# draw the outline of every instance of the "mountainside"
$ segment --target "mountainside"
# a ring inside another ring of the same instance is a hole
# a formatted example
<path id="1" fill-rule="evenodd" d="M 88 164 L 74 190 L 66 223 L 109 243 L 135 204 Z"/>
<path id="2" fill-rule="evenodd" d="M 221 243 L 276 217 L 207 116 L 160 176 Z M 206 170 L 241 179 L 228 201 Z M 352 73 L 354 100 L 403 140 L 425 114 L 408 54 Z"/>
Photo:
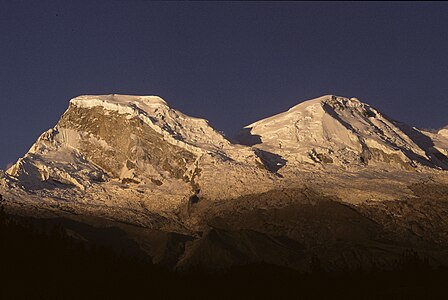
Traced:
<path id="1" fill-rule="evenodd" d="M 318 255 L 331 268 L 372 266 L 396 259 L 408 246 L 424 251 L 437 263 L 448 263 L 448 226 L 445 221 L 448 214 L 448 136 L 445 128 L 433 134 L 395 121 L 359 100 L 329 95 L 303 102 L 282 113 L 254 123 L 244 128 L 236 139 L 240 144 L 230 142 L 203 119 L 188 116 L 172 108 L 160 97 L 116 95 L 78 96 L 71 100 L 68 108 L 55 127 L 42 134 L 26 155 L 0 176 L 0 189 L 8 212 L 42 218 L 64 220 L 64 226 L 82 240 L 91 240 L 89 233 L 72 224 L 85 223 L 98 228 L 118 227 L 156 262 L 179 268 L 201 265 L 220 267 L 251 262 L 266 262 L 305 270 L 314 255 Z"/>

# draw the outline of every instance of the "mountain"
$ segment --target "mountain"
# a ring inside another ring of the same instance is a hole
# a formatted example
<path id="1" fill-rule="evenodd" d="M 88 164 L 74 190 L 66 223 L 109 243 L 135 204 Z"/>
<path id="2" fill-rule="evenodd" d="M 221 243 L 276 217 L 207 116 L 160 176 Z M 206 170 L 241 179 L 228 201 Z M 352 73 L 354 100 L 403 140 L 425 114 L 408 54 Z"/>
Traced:
<path id="1" fill-rule="evenodd" d="M 437 156 L 438 150 L 431 147 L 432 141 L 419 130 L 393 120 L 384 115 L 369 105 L 361 102 L 355 98 L 347 98 L 328 95 L 319 98 L 303 102 L 282 113 L 256 122 L 245 127 L 236 139 L 243 144 L 250 145 L 282 156 L 291 164 L 298 165 L 306 163 L 319 163 L 336 165 L 350 169 L 362 167 L 366 165 L 372 165 L 388 169 L 392 166 L 409 170 L 419 165 L 425 165 L 438 168 L 448 168 L 448 160 Z"/>
<path id="2" fill-rule="evenodd" d="M 24 157 L 8 170 L 8 173 L 34 189 L 33 183 L 39 185 L 50 181 L 76 186 L 81 189 L 88 187 L 91 182 L 104 181 L 108 178 L 137 183 L 156 183 L 165 179 L 185 179 L 189 182 L 193 176 L 196 160 L 204 154 L 213 153 L 229 159 L 234 158 L 231 153 L 233 147 L 224 137 L 209 126 L 206 120 L 190 117 L 168 107 L 165 101 L 158 97 L 147 97 L 112 95 L 105 96 L 82 96 L 71 100 L 69 108 L 63 115 L 57 125 L 43 134 Z"/>
<path id="3" fill-rule="evenodd" d="M 252 149 L 238 145 L 233 145 L 203 119 L 191 117 L 169 107 L 161 97 L 151 96 L 102 95 L 100 96 L 82 96 L 72 99 L 68 108 L 55 127 L 43 133 L 24 157 L 19 159 L 7 172 L 11 184 L 19 186 L 21 190 L 46 199 L 53 205 L 68 203 L 81 206 L 89 210 L 112 210 L 129 208 L 139 213 L 149 213 L 162 212 L 169 215 L 191 197 L 200 193 L 201 197 L 215 198 L 219 196 L 230 198 L 254 192 L 254 185 L 250 186 L 239 184 L 240 178 L 246 178 L 246 183 L 265 181 L 267 186 L 259 186 L 259 191 L 267 191 L 272 174 L 259 166 L 261 161 Z M 229 172 L 236 173 L 238 177 L 226 177 Z M 129 221 L 135 222 L 138 216 L 131 216 Z M 211 180 L 214 184 L 206 184 Z"/>
<path id="4" fill-rule="evenodd" d="M 71 100 L 68 108 L 56 125 L 41 135 L 31 149 L 0 177 L 0 190 L 9 213 L 61 222 L 70 234 L 84 241 L 98 241 L 84 225 L 109 232 L 112 226 L 121 232 L 115 239 L 130 239 L 156 262 L 178 268 L 188 268 L 198 265 L 215 268 L 251 262 L 263 262 L 303 269 L 309 268 L 309 260 L 318 255 L 328 269 L 386 264 L 401 256 L 402 251 L 410 247 L 427 254 L 435 263 L 448 263 L 448 197 L 448 139 L 445 128 L 434 134 L 393 120 L 367 104 L 356 99 L 329 95 L 303 102 L 282 113 L 246 126 L 236 138 L 237 143 L 229 141 L 203 119 L 188 116 L 172 108 L 158 96 L 133 96 L 112 94 L 79 96 Z"/>

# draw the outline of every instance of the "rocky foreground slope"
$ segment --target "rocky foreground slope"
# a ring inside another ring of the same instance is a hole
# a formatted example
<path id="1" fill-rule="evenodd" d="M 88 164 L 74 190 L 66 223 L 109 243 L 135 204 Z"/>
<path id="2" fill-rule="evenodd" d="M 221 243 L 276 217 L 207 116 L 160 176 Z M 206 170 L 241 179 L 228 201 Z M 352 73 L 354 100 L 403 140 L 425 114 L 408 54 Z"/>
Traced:
<path id="1" fill-rule="evenodd" d="M 118 227 L 140 249 L 152 256 L 154 261 L 181 268 L 197 265 L 220 267 L 261 261 L 307 270 L 311 258 L 318 256 L 328 268 L 385 265 L 409 247 L 426 254 L 434 264 L 448 264 L 448 139 L 447 128 L 436 132 L 428 132 L 394 121 L 370 106 L 357 100 L 329 95 L 303 102 L 283 113 L 254 123 L 244 128 L 233 143 L 211 127 L 206 120 L 191 117 L 171 108 L 161 98 L 152 96 L 100 95 L 74 98 L 56 126 L 42 134 L 26 155 L 2 175 L 0 190 L 9 212 L 41 218 L 64 220 L 68 231 L 78 238 L 85 240 L 93 239 L 80 223 L 100 228 Z"/>

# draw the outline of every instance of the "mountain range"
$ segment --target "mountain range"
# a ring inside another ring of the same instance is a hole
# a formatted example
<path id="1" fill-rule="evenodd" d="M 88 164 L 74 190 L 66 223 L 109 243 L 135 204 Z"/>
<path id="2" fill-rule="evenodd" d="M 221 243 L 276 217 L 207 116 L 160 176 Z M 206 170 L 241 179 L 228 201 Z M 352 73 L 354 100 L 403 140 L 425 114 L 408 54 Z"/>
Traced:
<path id="1" fill-rule="evenodd" d="M 172 108 L 158 96 L 134 96 L 113 94 L 80 96 L 71 100 L 68 108 L 55 126 L 42 134 L 26 154 L 0 176 L 0 191 L 8 213 L 40 219 L 63 221 L 65 230 L 76 238 L 85 241 L 101 240 L 94 232 L 116 228 L 120 231 L 113 239 L 152 257 L 154 262 L 180 269 L 196 266 L 220 268 L 253 262 L 261 262 L 307 270 L 313 257 L 318 257 L 327 269 L 385 266 L 410 248 L 424 254 L 434 265 L 448 263 L 448 127 L 435 131 L 422 130 L 394 120 L 358 99 L 328 95 L 302 102 L 287 111 L 248 125 L 232 138 L 228 138 L 210 126 L 207 120 L 188 116 Z"/>

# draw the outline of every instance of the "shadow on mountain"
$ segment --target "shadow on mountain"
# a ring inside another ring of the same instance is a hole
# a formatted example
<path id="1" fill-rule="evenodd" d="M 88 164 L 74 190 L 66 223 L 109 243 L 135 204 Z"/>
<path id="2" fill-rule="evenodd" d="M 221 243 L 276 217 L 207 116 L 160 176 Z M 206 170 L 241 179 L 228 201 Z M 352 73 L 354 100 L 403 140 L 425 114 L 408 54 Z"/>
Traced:
<path id="1" fill-rule="evenodd" d="M 282 156 L 266 151 L 256 148 L 255 147 L 254 151 L 259 158 L 260 158 L 264 165 L 269 171 L 273 173 L 277 173 L 287 162 L 287 160 L 283 159 Z"/>
<path id="2" fill-rule="evenodd" d="M 106 247 L 109 249 L 113 249 L 118 253 L 122 253 L 134 257 L 138 257 L 144 259 L 148 259 L 148 254 L 142 250 L 140 246 L 126 234 L 126 232 L 115 226 L 111 226 L 97 227 L 78 221 L 72 219 L 59 217 L 55 218 L 41 219 L 27 218 L 15 216 L 9 219 L 15 222 L 26 224 L 37 231 L 43 234 L 48 234 L 55 230 L 60 231 L 64 235 L 83 243 L 93 243 L 101 247 Z"/>
<path id="3" fill-rule="evenodd" d="M 329 271 L 381 268 L 390 269 L 392 262 L 398 259 L 403 252 L 410 248 L 427 257 L 433 265 L 448 265 L 448 252 L 446 248 L 447 225 L 448 201 L 444 201 L 446 193 L 446 186 L 410 186 L 418 198 L 399 201 L 386 201 L 353 206 L 333 198 L 319 194 L 309 189 L 293 189 L 275 190 L 260 194 L 248 195 L 217 205 L 202 203 L 202 207 L 197 208 L 201 213 L 203 220 L 211 229 L 207 231 L 189 247 L 178 266 L 184 268 L 196 265 L 221 268 L 243 263 L 265 263 L 289 267 L 299 270 L 307 270 L 313 255 L 318 255 L 322 263 L 322 268 Z M 426 198 L 429 190 L 434 192 L 431 199 Z"/>
<path id="4" fill-rule="evenodd" d="M 271 172 L 276 174 L 278 176 L 282 176 L 276 173 L 288 162 L 284 159 L 280 155 L 270 152 L 256 148 L 253 149 L 255 153 L 261 160 L 265 168 Z M 233 143 L 248 146 L 252 146 L 263 143 L 260 135 L 255 135 L 251 133 L 251 128 L 243 128 L 236 136 L 235 138 L 230 141 Z"/>
<path id="5" fill-rule="evenodd" d="M 251 132 L 251 128 L 244 128 L 238 132 L 234 139 L 232 139 L 232 142 L 235 143 L 248 146 L 251 146 L 262 143 L 261 136 L 259 135 L 253 135 Z"/>
<path id="6" fill-rule="evenodd" d="M 425 154 L 429 157 L 430 163 L 425 159 L 420 156 L 418 156 L 420 162 L 430 167 L 438 167 L 444 170 L 448 170 L 448 157 L 435 148 L 433 141 L 427 136 L 410 126 L 406 124 L 394 121 L 394 125 L 398 127 L 402 131 L 418 146 L 425 151 Z M 409 155 L 413 155 L 410 152 Z"/>
<path id="7" fill-rule="evenodd" d="M 21 185 L 28 191 L 31 193 L 35 193 L 38 191 L 45 189 L 50 191 L 55 190 L 69 190 L 77 187 L 74 185 L 69 183 L 65 183 L 54 179 L 50 179 L 43 181 L 34 181 L 28 180 L 25 178 L 24 180 L 20 181 Z M 54 197 L 52 198 L 63 200 L 62 198 Z"/>
<path id="8" fill-rule="evenodd" d="M 59 226 L 50 227 L 46 232 L 39 231 L 25 220 L 19 221 L 7 217 L 0 209 L 0 258 L 2 283 L 0 287 L 0 299 L 212 299 L 412 299 L 432 299 L 438 296 L 446 296 L 446 280 L 448 272 L 447 268 L 433 268 L 425 257 L 412 250 L 406 250 L 400 253 L 387 270 L 374 267 L 368 270 L 362 268 L 329 272 L 325 270 L 325 263 L 318 253 L 313 253 L 307 262 L 309 272 L 300 272 L 287 268 L 266 263 L 251 263 L 211 272 L 197 267 L 184 272 L 175 272 L 153 264 L 149 261 L 119 254 L 107 248 L 94 245 L 86 246 L 71 237 Z M 259 242 L 269 246 L 266 256 L 282 255 L 288 247 L 297 249 L 296 255 L 301 253 L 302 245 L 287 238 L 273 237 L 243 229 L 237 236 L 248 241 L 241 245 L 234 245 L 240 248 L 244 260 L 246 254 L 253 255 L 251 247 Z M 209 238 L 225 247 L 234 242 L 235 234 L 220 230 L 211 231 Z"/>
<path id="9" fill-rule="evenodd" d="M 178 265 L 178 270 L 188 270 L 197 267 L 210 270 L 222 270 L 234 266 L 243 265 L 251 263 L 263 263 L 293 266 L 291 262 L 296 258 L 300 261 L 299 257 L 306 257 L 305 246 L 300 243 L 285 236 L 271 236 L 265 233 L 250 229 L 230 230 L 212 227 L 199 239 L 194 243 Z"/>

